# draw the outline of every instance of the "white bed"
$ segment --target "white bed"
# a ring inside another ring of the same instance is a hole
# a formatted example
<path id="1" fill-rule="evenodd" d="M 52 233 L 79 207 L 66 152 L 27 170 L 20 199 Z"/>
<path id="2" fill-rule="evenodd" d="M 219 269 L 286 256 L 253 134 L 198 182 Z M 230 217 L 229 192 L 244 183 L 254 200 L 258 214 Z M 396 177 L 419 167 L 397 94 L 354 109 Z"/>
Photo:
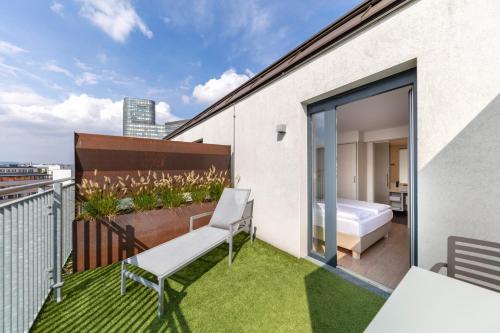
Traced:
<path id="1" fill-rule="evenodd" d="M 362 237 L 374 231 L 388 223 L 392 220 L 393 214 L 391 210 L 387 210 L 382 213 L 378 215 L 372 215 L 362 220 L 358 221 L 351 220 L 337 217 L 337 232 L 353 235 L 360 237 Z"/>
<path id="2" fill-rule="evenodd" d="M 381 238 L 388 235 L 390 228 L 393 215 L 389 205 L 339 198 L 337 202 L 337 245 L 352 251 L 353 258 L 359 259 L 362 252 Z M 313 225 L 316 230 L 316 235 L 323 234 L 323 227 L 325 212 L 325 204 L 322 202 L 318 202 L 314 205 L 313 218 Z"/>

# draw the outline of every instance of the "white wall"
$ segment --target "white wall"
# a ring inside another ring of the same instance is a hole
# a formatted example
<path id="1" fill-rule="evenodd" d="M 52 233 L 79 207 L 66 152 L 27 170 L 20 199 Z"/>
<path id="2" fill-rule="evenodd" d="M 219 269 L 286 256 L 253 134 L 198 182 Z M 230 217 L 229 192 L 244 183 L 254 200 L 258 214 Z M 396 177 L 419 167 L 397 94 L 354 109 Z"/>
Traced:
<path id="1" fill-rule="evenodd" d="M 367 185 L 368 187 L 367 180 L 368 170 L 367 157 L 368 153 L 367 152 L 367 144 L 363 142 L 358 142 L 357 145 L 357 187 L 358 185 L 357 192 L 358 200 L 367 201 Z"/>
<path id="2" fill-rule="evenodd" d="M 337 143 L 339 144 L 359 142 L 369 142 L 384 141 L 403 138 L 407 138 L 409 134 L 408 126 L 400 126 L 398 127 L 394 127 L 374 130 L 366 131 L 350 131 L 342 132 L 338 133 L 337 138 Z"/>
<path id="3" fill-rule="evenodd" d="M 358 131 L 347 131 L 345 132 L 341 132 L 337 133 L 337 144 L 354 143 L 360 141 L 360 132 Z"/>
<path id="4" fill-rule="evenodd" d="M 241 180 L 239 187 L 251 187 L 255 198 L 255 222 L 258 228 L 258 237 L 297 256 L 307 256 L 307 129 L 306 104 L 350 89 L 416 65 L 418 85 L 417 99 L 418 113 L 418 250 L 420 265 L 426 267 L 445 259 L 446 237 L 451 234 L 466 235 L 500 242 L 500 230 L 498 226 L 500 187 L 500 174 L 497 170 L 500 160 L 500 136 L 495 132 L 500 126 L 500 107 L 497 98 L 500 92 L 500 37 L 500 2 L 495 0 L 476 1 L 472 0 L 417 0 L 385 18 L 236 104 L 235 135 L 235 169 Z M 214 117 L 178 136 L 177 140 L 192 141 L 203 137 L 206 143 L 230 144 L 233 131 L 232 109 Z M 287 123 L 287 133 L 281 141 L 277 141 L 275 128 L 278 123 Z"/>
<path id="5" fill-rule="evenodd" d="M 408 126 L 395 127 L 368 131 L 349 131 L 338 133 L 337 139 L 339 144 L 352 143 L 357 143 L 357 196 L 359 200 L 374 202 L 374 157 L 373 142 L 386 142 L 395 139 L 407 138 L 409 134 Z M 367 145 L 371 143 L 368 150 Z"/>
<path id="6" fill-rule="evenodd" d="M 366 147 L 367 159 L 366 163 L 367 165 L 366 189 L 366 201 L 370 202 L 374 202 L 375 195 L 374 178 L 374 144 L 373 142 L 369 142 Z"/>
<path id="7" fill-rule="evenodd" d="M 395 139 L 406 138 L 409 136 L 408 126 L 401 126 L 397 127 L 375 130 L 362 132 L 360 136 L 361 141 L 368 142 L 386 141 Z"/>

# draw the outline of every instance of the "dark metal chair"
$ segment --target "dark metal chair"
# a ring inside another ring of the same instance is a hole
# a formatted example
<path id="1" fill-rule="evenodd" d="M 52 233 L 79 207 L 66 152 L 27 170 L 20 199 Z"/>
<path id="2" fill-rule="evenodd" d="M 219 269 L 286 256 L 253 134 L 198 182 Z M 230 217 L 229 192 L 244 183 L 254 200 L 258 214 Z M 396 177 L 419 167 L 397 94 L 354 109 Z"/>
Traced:
<path id="1" fill-rule="evenodd" d="M 439 272 L 441 268 L 447 267 L 447 276 L 486 288 L 495 291 L 500 292 L 500 243 L 486 241 L 462 237 L 452 236 L 448 237 L 447 263 L 437 263 L 430 270 L 434 272 Z"/>

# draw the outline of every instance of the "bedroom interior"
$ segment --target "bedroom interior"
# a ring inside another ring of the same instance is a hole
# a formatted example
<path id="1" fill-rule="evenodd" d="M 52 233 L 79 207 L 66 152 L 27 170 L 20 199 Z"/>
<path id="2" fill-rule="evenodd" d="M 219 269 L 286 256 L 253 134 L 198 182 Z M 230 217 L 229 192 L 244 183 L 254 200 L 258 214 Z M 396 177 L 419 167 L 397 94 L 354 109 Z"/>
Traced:
<path id="1" fill-rule="evenodd" d="M 409 241 L 408 200 L 409 168 L 408 139 L 409 111 L 408 96 L 409 86 L 397 89 L 337 107 L 337 263 L 339 267 L 393 290 L 410 267 Z"/>

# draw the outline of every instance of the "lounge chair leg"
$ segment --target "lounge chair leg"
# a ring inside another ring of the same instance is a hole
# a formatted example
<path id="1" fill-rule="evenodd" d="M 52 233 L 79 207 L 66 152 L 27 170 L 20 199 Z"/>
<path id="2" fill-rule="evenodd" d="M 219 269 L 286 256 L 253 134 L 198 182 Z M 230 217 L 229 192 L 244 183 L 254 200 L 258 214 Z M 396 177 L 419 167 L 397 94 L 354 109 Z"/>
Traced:
<path id="1" fill-rule="evenodd" d="M 158 290 L 158 317 L 161 317 L 163 314 L 164 302 L 163 298 L 164 288 L 164 278 L 160 278 L 162 279 L 159 279 Z"/>
<path id="2" fill-rule="evenodd" d="M 254 238 L 254 232 L 252 220 L 250 220 L 249 225 L 250 233 L 249 231 L 250 235 L 251 241 L 253 244 Z"/>
<path id="3" fill-rule="evenodd" d="M 233 238 L 231 234 L 228 240 L 229 245 L 229 249 L 228 264 L 231 265 L 232 263 L 232 252 Z"/>
<path id="4" fill-rule="evenodd" d="M 126 278 L 125 273 L 126 271 L 125 266 L 125 262 L 122 262 L 121 267 L 121 295 L 124 295 L 126 291 Z"/>

